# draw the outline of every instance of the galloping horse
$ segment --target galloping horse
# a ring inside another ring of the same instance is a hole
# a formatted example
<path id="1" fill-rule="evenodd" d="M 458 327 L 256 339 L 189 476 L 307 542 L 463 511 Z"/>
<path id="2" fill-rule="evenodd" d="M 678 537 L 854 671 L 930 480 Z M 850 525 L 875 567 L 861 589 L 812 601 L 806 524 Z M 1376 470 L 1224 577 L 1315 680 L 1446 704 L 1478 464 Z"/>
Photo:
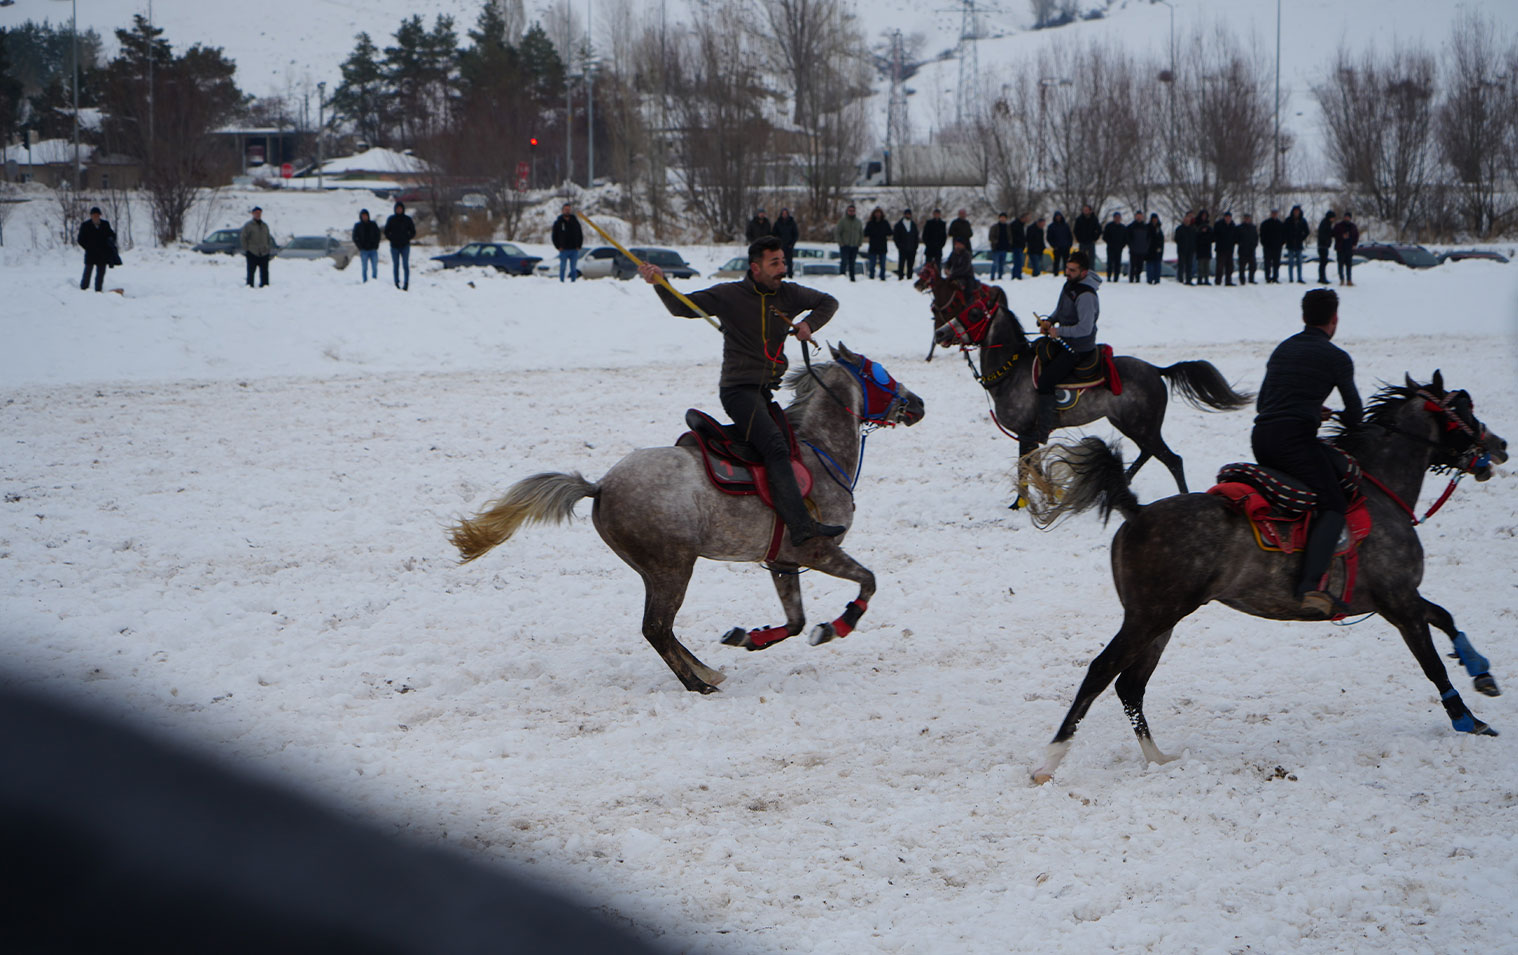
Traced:
<path id="1" fill-rule="evenodd" d="M 1250 404 L 1254 395 L 1233 390 L 1215 366 L 1206 361 L 1184 361 L 1162 368 L 1128 355 L 1114 358 L 1121 382 L 1121 395 L 1105 387 L 1088 388 L 1076 403 L 1057 412 L 1055 427 L 1076 427 L 1104 417 L 1139 448 L 1139 455 L 1127 472 L 1129 480 L 1153 456 L 1167 467 L 1181 492 L 1187 489 L 1181 457 L 1169 448 L 1161 434 L 1171 386 L 1194 407 L 1206 410 L 1234 410 Z M 936 344 L 981 347 L 981 367 L 974 375 L 992 398 L 994 418 L 1004 430 L 1016 436 L 1027 436 L 1035 427 L 1037 399 L 1032 370 L 1034 350 L 999 286 L 993 310 L 972 320 L 953 321 L 967 304 L 955 283 L 943 278 L 931 263 L 921 271 L 915 288 L 932 290 Z M 1019 437 L 1020 459 L 1038 445 L 1027 437 Z M 1019 476 L 1019 499 L 1025 498 L 1025 483 Z"/>
<path id="2" fill-rule="evenodd" d="M 1053 776 L 1090 704 L 1113 681 L 1146 760 L 1161 763 L 1171 760 L 1154 745 L 1142 707 L 1146 686 L 1177 623 L 1210 600 L 1255 616 L 1281 620 L 1306 620 L 1293 593 L 1303 558 L 1269 553 L 1258 547 L 1249 521 L 1214 494 L 1183 494 L 1141 506 L 1128 486 L 1120 457 L 1100 439 L 1088 438 L 1076 446 L 1052 445 L 1035 454 L 1038 471 L 1053 492 L 1049 503 L 1033 507 L 1047 521 L 1095 507 L 1106 517 L 1117 509 L 1125 520 L 1112 542 L 1112 573 L 1125 614 L 1120 630 L 1092 663 L 1034 778 L 1040 784 Z M 1497 733 L 1471 714 L 1454 688 L 1429 635 L 1429 623 L 1448 633 L 1480 692 L 1498 695 L 1496 683 L 1447 610 L 1421 597 L 1417 589 L 1423 573 L 1423 555 L 1412 509 L 1428 469 L 1473 473 L 1479 482 L 1492 477 L 1492 464 L 1507 461 L 1506 442 L 1475 418 L 1471 399 L 1465 391 L 1446 392 L 1438 371 L 1429 385 L 1388 386 L 1372 399 L 1363 426 L 1338 432 L 1330 442 L 1356 458 L 1367 481 L 1364 489 L 1374 528 L 1359 548 L 1357 581 L 1345 613 L 1378 613 L 1398 629 L 1428 679 L 1433 683 L 1456 730 L 1492 736 Z M 1335 587 L 1343 587 L 1344 571 L 1334 568 Z"/>
<path id="3" fill-rule="evenodd" d="M 516 483 L 478 515 L 457 524 L 450 538 L 467 563 L 509 538 L 524 521 L 558 523 L 572 517 L 576 501 L 593 497 L 593 523 L 605 543 L 643 578 L 646 593 L 642 633 L 688 690 L 711 694 L 725 674 L 705 665 L 679 642 L 672 628 L 698 557 L 715 560 L 757 562 L 765 560 L 777 517 L 756 497 L 735 497 L 712 486 L 697 448 L 676 446 L 636 450 L 614 465 L 597 484 L 576 473 L 539 473 Z M 785 410 L 804 449 L 802 457 L 815 476 L 810 498 L 821 522 L 851 526 L 854 514 L 853 490 L 864 447 L 861 426 L 914 424 L 925 415 L 923 401 L 866 358 L 840 345 L 832 351 L 835 361 L 787 376 L 797 399 Z M 806 566 L 860 584 L 859 595 L 838 620 L 816 626 L 809 638 L 814 646 L 850 632 L 876 590 L 874 575 L 841 549 L 842 537 L 812 539 L 797 547 L 786 539 L 768 566 L 786 614 L 786 626 L 745 632 L 736 627 L 723 642 L 758 650 L 801 632 L 805 622 L 797 569 Z"/>

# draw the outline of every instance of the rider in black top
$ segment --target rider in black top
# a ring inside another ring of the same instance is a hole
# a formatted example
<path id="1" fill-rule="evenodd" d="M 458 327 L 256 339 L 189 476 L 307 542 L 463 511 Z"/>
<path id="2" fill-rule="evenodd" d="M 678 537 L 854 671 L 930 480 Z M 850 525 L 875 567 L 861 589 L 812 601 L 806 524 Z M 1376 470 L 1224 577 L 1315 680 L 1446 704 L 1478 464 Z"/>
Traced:
<path id="1" fill-rule="evenodd" d="M 1310 290 L 1302 300 L 1304 330 L 1280 343 L 1270 357 L 1257 401 L 1257 415 L 1250 441 L 1258 463 L 1284 472 L 1311 488 L 1318 495 L 1318 509 L 1306 544 L 1301 578 L 1296 591 L 1303 612 L 1324 617 L 1332 615 L 1333 599 L 1319 588 L 1344 525 L 1347 501 L 1329 451 L 1317 438 L 1317 428 L 1328 412 L 1323 403 L 1335 388 L 1345 404 L 1339 420 L 1347 428 L 1359 426 L 1364 408 L 1354 382 L 1353 362 L 1348 354 L 1330 342 L 1338 326 L 1338 295 L 1328 288 Z"/>

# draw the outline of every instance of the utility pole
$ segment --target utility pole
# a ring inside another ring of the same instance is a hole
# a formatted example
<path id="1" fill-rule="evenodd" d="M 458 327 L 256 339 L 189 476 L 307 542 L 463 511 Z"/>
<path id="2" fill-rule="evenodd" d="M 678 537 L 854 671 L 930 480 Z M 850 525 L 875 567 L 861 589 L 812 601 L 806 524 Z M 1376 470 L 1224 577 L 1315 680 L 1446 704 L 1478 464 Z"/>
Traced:
<path id="1" fill-rule="evenodd" d="M 596 62 L 593 50 L 593 35 L 592 31 L 593 17 L 592 0 L 587 0 L 586 67 L 587 91 L 587 188 L 594 188 L 594 113 L 593 76 Z"/>
<path id="2" fill-rule="evenodd" d="M 1281 31 L 1281 2 L 1277 0 L 1276 62 L 1275 67 L 1275 92 L 1274 141 L 1271 192 L 1273 204 L 1277 202 L 1279 188 L 1281 151 L 1280 146 L 1280 102 L 1281 98 L 1280 87 Z"/>
<path id="3" fill-rule="evenodd" d="M 79 119 L 78 77 L 79 75 L 79 48 L 77 34 L 77 0 L 73 0 L 71 27 L 71 39 L 73 66 L 73 127 L 74 157 L 72 174 L 70 181 L 77 197 L 79 185 L 80 166 Z"/>
<path id="4" fill-rule="evenodd" d="M 155 127 L 154 80 L 155 60 L 153 54 L 152 36 L 153 20 L 152 0 L 149 0 L 148 9 L 149 44 L 148 49 L 148 87 L 147 94 L 148 116 L 148 131 L 147 152 L 149 169 L 153 169 L 154 159 Z"/>
<path id="5" fill-rule="evenodd" d="M 317 85 L 318 89 L 318 95 L 319 119 L 317 133 L 318 159 L 318 176 L 319 190 L 324 190 L 324 121 L 325 81 L 319 81 Z"/>
<path id="6" fill-rule="evenodd" d="M 566 95 L 565 148 L 565 181 L 573 183 L 573 162 L 572 155 L 573 133 L 573 118 L 571 68 L 573 61 L 573 40 L 570 34 L 572 24 L 569 0 L 565 0 L 565 73 Z"/>

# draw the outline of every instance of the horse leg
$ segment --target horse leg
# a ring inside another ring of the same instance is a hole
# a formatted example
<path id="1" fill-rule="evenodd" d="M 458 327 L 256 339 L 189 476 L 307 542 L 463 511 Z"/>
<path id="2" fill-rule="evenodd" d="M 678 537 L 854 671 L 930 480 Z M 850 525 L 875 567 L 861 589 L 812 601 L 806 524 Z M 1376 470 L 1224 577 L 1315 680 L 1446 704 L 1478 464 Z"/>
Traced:
<path id="1" fill-rule="evenodd" d="M 721 638 L 723 645 L 740 647 L 751 651 L 764 649 L 801 632 L 805 622 L 798 568 L 792 566 L 785 569 L 771 568 L 770 573 L 786 615 L 786 625 L 746 630 L 736 626 Z"/>
<path id="2" fill-rule="evenodd" d="M 1155 669 L 1173 631 L 1167 630 L 1154 639 L 1136 662 L 1123 670 L 1116 680 L 1115 689 L 1133 728 L 1146 761 L 1158 764 L 1168 763 L 1178 757 L 1164 754 L 1154 743 L 1142 707 L 1147 683 Z"/>
<path id="3" fill-rule="evenodd" d="M 1180 493 L 1188 493 L 1182 458 L 1167 446 L 1161 432 L 1161 425 L 1163 421 L 1163 407 L 1157 420 L 1145 418 L 1137 421 L 1111 420 L 1115 428 L 1139 446 L 1140 454 L 1127 470 L 1126 476 L 1130 483 L 1138 470 L 1152 457 L 1166 466 L 1176 483 Z"/>
<path id="4" fill-rule="evenodd" d="M 678 563 L 668 563 L 661 567 L 641 569 L 646 593 L 642 633 L 686 689 L 705 694 L 716 692 L 718 684 L 725 678 L 724 674 L 705 665 L 680 643 L 673 631 L 673 621 L 682 603 L 694 566 L 694 558 Z"/>
<path id="5" fill-rule="evenodd" d="M 1452 639 L 1455 651 L 1448 656 L 1459 660 L 1474 680 L 1474 687 L 1483 694 L 1494 697 L 1502 694 L 1490 671 L 1489 660 L 1474 649 L 1465 633 L 1457 628 L 1450 613 L 1443 607 L 1424 599 L 1425 616 L 1428 623 L 1442 631 Z"/>
<path id="6" fill-rule="evenodd" d="M 1429 604 L 1414 591 L 1411 599 L 1402 599 L 1391 605 L 1382 605 L 1377 608 L 1384 618 L 1396 626 L 1426 676 L 1440 693 L 1441 702 L 1457 731 L 1494 736 L 1499 735 L 1491 727 L 1474 717 L 1452 685 L 1442 660 L 1433 645 L 1429 630 Z"/>
<path id="7" fill-rule="evenodd" d="M 1073 702 L 1054 738 L 1047 748 L 1043 762 L 1032 774 L 1033 781 L 1040 785 L 1049 781 L 1070 747 L 1073 736 L 1094 701 L 1119 674 L 1132 668 L 1134 672 L 1134 682 L 1142 687 L 1155 666 L 1174 625 L 1187 613 L 1167 614 L 1162 618 L 1137 619 L 1133 613 L 1126 613 L 1123 625 L 1108 645 L 1091 663 Z M 1140 734 L 1141 744 L 1147 729 L 1145 725 L 1145 732 Z M 1160 647 L 1154 648 L 1155 641 L 1160 641 Z"/>
<path id="8" fill-rule="evenodd" d="M 807 562 L 807 566 L 833 577 L 854 581 L 860 585 L 859 595 L 848 604 L 839 618 L 815 627 L 809 636 L 809 643 L 814 646 L 847 636 L 855 629 L 876 589 L 876 581 L 872 572 L 856 561 L 836 545 L 826 546 L 820 556 Z"/>

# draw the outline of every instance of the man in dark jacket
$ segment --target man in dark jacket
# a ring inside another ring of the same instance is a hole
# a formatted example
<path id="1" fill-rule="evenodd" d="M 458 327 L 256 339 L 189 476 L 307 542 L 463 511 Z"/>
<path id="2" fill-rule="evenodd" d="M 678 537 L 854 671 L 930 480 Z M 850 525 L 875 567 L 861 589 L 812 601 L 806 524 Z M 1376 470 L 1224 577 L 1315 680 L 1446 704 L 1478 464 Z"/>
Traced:
<path id="1" fill-rule="evenodd" d="M 1149 227 L 1141 211 L 1135 211 L 1126 231 L 1126 244 L 1130 256 L 1129 283 L 1139 283 L 1149 248 Z"/>
<path id="2" fill-rule="evenodd" d="M 1111 221 L 1103 228 L 1102 237 L 1105 243 L 1107 264 L 1107 281 L 1119 281 L 1122 276 L 1122 254 L 1126 244 L 1127 230 L 1122 222 L 1120 212 L 1114 212 Z"/>
<path id="3" fill-rule="evenodd" d="M 839 304 L 831 295 L 783 281 L 785 265 L 780 239 L 766 235 L 749 246 L 749 274 L 741 281 L 720 284 L 687 295 L 696 308 L 720 320 L 724 341 L 719 393 L 722 405 L 742 437 L 761 453 L 777 514 L 788 527 L 791 545 L 800 545 L 815 537 L 834 537 L 846 531 L 844 526 L 819 524 L 808 512 L 791 468 L 788 441 L 770 415 L 769 406 L 787 368 L 785 340 L 792 331 L 803 346 L 832 318 Z M 673 315 L 695 317 L 695 312 L 668 289 L 661 269 L 646 261 L 638 269 Z M 791 325 L 792 318 L 806 312 L 808 317 Z"/>
<path id="4" fill-rule="evenodd" d="M 876 278 L 878 268 L 878 279 L 884 281 L 887 276 L 886 264 L 889 244 L 893 236 L 893 230 L 882 208 L 877 206 L 872 212 L 864 227 L 864 235 L 867 243 L 866 250 L 867 278 Z"/>
<path id="5" fill-rule="evenodd" d="M 377 223 L 372 220 L 367 209 L 361 209 L 358 221 L 352 229 L 352 240 L 358 251 L 361 263 L 362 281 L 367 284 L 372 270 L 375 279 L 378 279 L 378 250 L 382 236 L 381 231 Z"/>
<path id="6" fill-rule="evenodd" d="M 1306 284 L 1302 272 L 1302 263 L 1305 242 L 1311 235 L 1311 227 L 1307 220 L 1300 205 L 1294 205 L 1285 223 L 1285 242 L 1288 276 L 1288 283 L 1294 279 L 1299 284 Z"/>
<path id="7" fill-rule="evenodd" d="M 1350 429 L 1360 424 L 1363 406 L 1354 382 L 1354 366 L 1350 356 L 1331 342 L 1338 326 L 1338 297 L 1331 289 L 1312 289 L 1302 299 L 1303 330 L 1282 342 L 1271 354 L 1257 400 L 1257 413 L 1251 438 L 1254 455 L 1261 465 L 1281 470 L 1305 484 L 1317 494 L 1318 508 L 1307 539 L 1296 596 L 1303 612 L 1318 618 L 1332 616 L 1334 600 L 1321 589 L 1338 537 L 1345 526 L 1346 495 L 1339 484 L 1333 457 L 1316 436 L 1330 391 L 1337 389 L 1344 406 L 1339 422 Z"/>
<path id="8" fill-rule="evenodd" d="M 108 220 L 103 220 L 100 207 L 91 207 L 88 219 L 81 223 L 76 242 L 84 251 L 84 270 L 80 286 L 81 290 L 86 290 L 89 286 L 92 270 L 94 273 L 95 292 L 102 292 L 105 273 L 109 266 L 119 264 L 116 235 Z"/>
<path id="9" fill-rule="evenodd" d="M 1199 277 L 1199 284 L 1205 286 L 1211 284 L 1211 262 L 1214 239 L 1213 227 L 1207 209 L 1202 209 L 1197 214 L 1195 225 L 1197 232 L 1197 273 Z"/>
<path id="10" fill-rule="evenodd" d="M 1041 368 L 1036 382 L 1037 402 L 1034 433 L 1021 437 L 1019 449 L 1020 458 L 1048 439 L 1055 423 L 1057 405 L 1055 390 L 1081 362 L 1090 359 L 1097 346 L 1097 322 L 1099 315 L 1098 289 L 1102 280 L 1089 270 L 1090 260 L 1079 250 L 1070 255 L 1062 277 L 1066 280 L 1053 313 L 1039 320 L 1039 328 L 1048 341 L 1036 343 L 1040 353 L 1050 356 Z"/>
<path id="11" fill-rule="evenodd" d="M 1214 278 L 1214 284 L 1218 286 L 1233 286 L 1234 256 L 1237 238 L 1237 229 L 1232 220 L 1231 212 L 1225 211 L 1214 225 L 1213 235 L 1216 263 Z"/>
<path id="12" fill-rule="evenodd" d="M 1002 280 L 1009 254 L 1012 250 L 1012 233 L 1007 213 L 1001 212 L 998 216 L 998 221 L 990 227 L 988 234 L 988 247 L 991 253 L 992 266 L 990 276 L 991 281 Z"/>
<path id="13" fill-rule="evenodd" d="M 577 264 L 583 244 L 583 233 L 577 217 L 573 213 L 571 204 L 565 203 L 561 208 L 561 215 L 555 220 L 551 232 L 551 241 L 559 254 L 560 274 L 559 278 L 561 283 L 565 281 L 567 272 L 570 283 L 576 282 L 579 274 Z"/>
<path id="14" fill-rule="evenodd" d="M 1073 225 L 1073 231 L 1074 239 L 1080 250 L 1087 253 L 1088 258 L 1095 261 L 1095 244 L 1101 236 L 1102 228 L 1090 205 L 1084 205 L 1081 212 L 1076 218 Z"/>
<path id="15" fill-rule="evenodd" d="M 1256 250 L 1259 242 L 1259 232 L 1249 212 L 1242 215 L 1242 222 L 1236 229 L 1236 239 L 1238 250 L 1239 284 L 1257 284 L 1255 279 L 1258 267 Z"/>
<path id="16" fill-rule="evenodd" d="M 1323 285 L 1329 284 L 1326 270 L 1329 259 L 1329 253 L 1333 246 L 1333 231 L 1336 218 L 1333 210 L 1329 209 L 1317 228 L 1318 262 L 1319 269 L 1318 284 Z"/>
<path id="17" fill-rule="evenodd" d="M 773 234 L 781 240 L 782 246 L 787 268 L 786 278 L 791 278 L 794 273 L 794 259 L 795 247 L 799 239 L 799 225 L 792 216 L 788 208 L 782 208 L 774 224 Z"/>
<path id="18" fill-rule="evenodd" d="M 941 209 L 932 209 L 931 218 L 923 225 L 922 238 L 926 263 L 941 264 L 943 249 L 947 241 L 947 225 L 943 219 Z"/>
<path id="19" fill-rule="evenodd" d="M 896 273 L 899 281 L 915 274 L 915 262 L 920 239 L 920 233 L 914 220 L 910 209 L 906 209 L 893 228 L 893 241 L 897 251 L 898 263 Z"/>
<path id="20" fill-rule="evenodd" d="M 956 218 L 949 224 L 947 232 L 950 239 L 961 238 L 967 247 L 973 251 L 973 227 L 968 218 L 968 213 L 966 209 L 960 209 Z"/>
<path id="21" fill-rule="evenodd" d="M 1063 275 L 1065 262 L 1070 252 L 1074 240 L 1070 225 L 1060 211 L 1055 211 L 1046 232 L 1046 237 L 1052 253 L 1052 272 L 1058 275 Z"/>
<path id="22" fill-rule="evenodd" d="M 397 201 L 394 206 L 393 213 L 387 220 L 383 232 L 384 236 L 389 243 L 392 260 L 393 279 L 396 286 L 404 290 L 409 290 L 409 250 L 411 242 L 416 237 L 416 227 L 411 217 L 405 213 L 404 203 Z"/>
<path id="23" fill-rule="evenodd" d="M 864 224 L 857 216 L 854 204 L 849 204 L 844 215 L 836 225 L 834 235 L 840 251 L 840 271 L 848 277 L 851 282 L 856 281 L 856 260 L 859 247 L 864 242 Z"/>
<path id="24" fill-rule="evenodd" d="M 1260 223 L 1259 230 L 1260 243 L 1263 250 L 1265 279 L 1266 284 L 1278 284 L 1282 250 L 1286 240 L 1286 224 L 1280 217 L 1278 209 L 1272 209 L 1268 218 Z"/>
<path id="25" fill-rule="evenodd" d="M 1196 238 L 1195 217 L 1193 213 L 1186 213 L 1182 223 L 1174 230 L 1173 237 L 1177 251 L 1177 280 L 1186 285 L 1193 285 L 1196 262 Z"/>
<path id="26" fill-rule="evenodd" d="M 772 234 L 773 230 L 771 222 L 767 217 L 765 209 L 759 208 L 754 216 L 747 225 L 745 233 L 746 239 L 750 244 L 763 236 Z"/>
<path id="27" fill-rule="evenodd" d="M 1333 225 L 1332 233 L 1337 259 L 1339 280 L 1342 285 L 1353 286 L 1352 276 L 1353 254 L 1358 242 L 1360 233 L 1357 226 L 1352 220 L 1352 213 L 1346 209 L 1345 214 Z"/>
<path id="28" fill-rule="evenodd" d="M 1011 246 L 1011 280 L 1021 280 L 1023 276 L 1024 265 L 1026 256 L 1027 231 L 1029 214 L 1024 212 L 1009 222 L 1009 238 Z"/>
<path id="29" fill-rule="evenodd" d="M 1029 259 L 1032 277 L 1038 277 L 1042 271 L 1045 248 L 1045 231 L 1043 218 L 1039 217 L 1026 230 L 1025 235 L 1026 239 L 1025 246 Z"/>

